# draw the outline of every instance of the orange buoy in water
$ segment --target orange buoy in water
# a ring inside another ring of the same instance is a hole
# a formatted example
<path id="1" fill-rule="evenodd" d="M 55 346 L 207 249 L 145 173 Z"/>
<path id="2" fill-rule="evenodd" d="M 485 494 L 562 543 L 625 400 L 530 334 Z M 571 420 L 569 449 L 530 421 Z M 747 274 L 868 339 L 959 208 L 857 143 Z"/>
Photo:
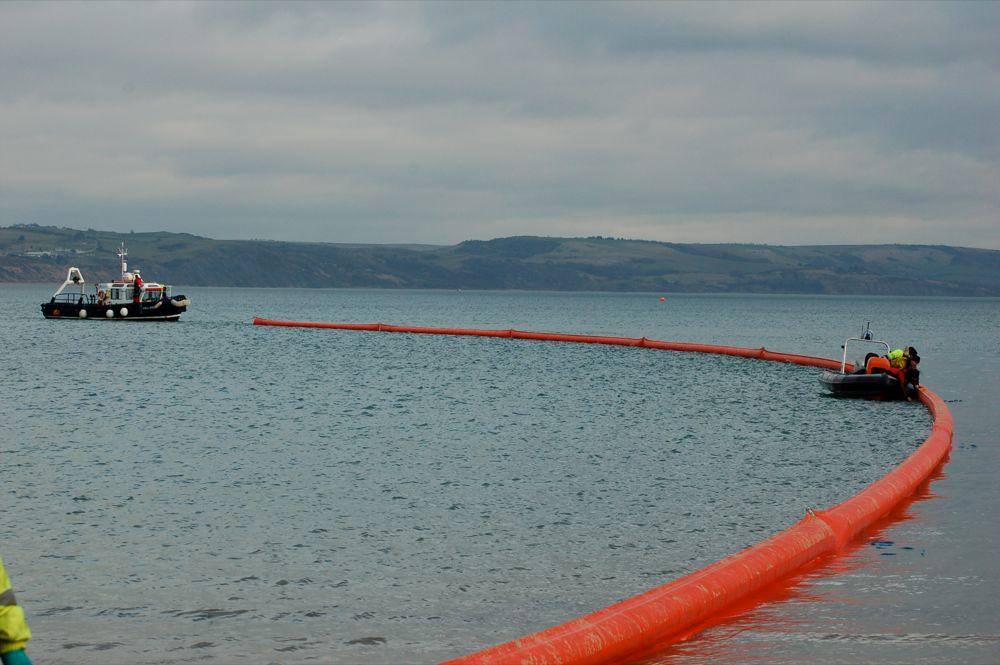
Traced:
<path id="1" fill-rule="evenodd" d="M 660 297 L 659 300 L 661 302 L 665 302 L 666 298 L 664 297 Z"/>

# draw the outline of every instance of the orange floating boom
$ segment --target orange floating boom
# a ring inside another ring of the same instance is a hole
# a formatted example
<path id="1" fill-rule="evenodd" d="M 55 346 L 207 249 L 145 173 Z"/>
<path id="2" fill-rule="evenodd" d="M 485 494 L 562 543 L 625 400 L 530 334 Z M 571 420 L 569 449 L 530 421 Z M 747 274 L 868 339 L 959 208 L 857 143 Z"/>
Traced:
<path id="1" fill-rule="evenodd" d="M 668 643 L 671 637 L 708 621 L 824 555 L 840 552 L 864 531 L 914 493 L 946 459 L 952 444 L 953 419 L 942 399 L 922 386 L 918 396 L 934 418 L 931 434 L 905 461 L 856 495 L 828 509 L 809 513 L 803 520 L 768 539 L 678 579 L 605 608 L 533 634 L 449 661 L 442 665 L 591 665 L 614 663 L 656 645 Z M 396 326 L 381 323 L 363 324 L 296 322 L 254 318 L 253 325 L 262 325 L 426 334 L 462 335 L 640 347 L 677 351 L 728 355 L 840 370 L 840 361 L 759 349 L 622 337 L 498 330 Z"/>

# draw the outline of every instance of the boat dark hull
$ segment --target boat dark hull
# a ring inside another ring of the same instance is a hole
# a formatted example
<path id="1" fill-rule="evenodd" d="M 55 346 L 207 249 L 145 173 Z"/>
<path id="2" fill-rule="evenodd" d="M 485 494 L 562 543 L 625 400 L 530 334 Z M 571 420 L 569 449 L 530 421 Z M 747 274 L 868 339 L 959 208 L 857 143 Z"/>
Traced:
<path id="1" fill-rule="evenodd" d="M 845 374 L 828 370 L 821 373 L 819 379 L 820 383 L 836 396 L 876 399 L 899 399 L 904 397 L 900 384 L 896 377 L 886 373 L 868 374 Z"/>
<path id="2" fill-rule="evenodd" d="M 113 305 L 99 305 L 95 303 L 83 303 L 51 302 L 40 305 L 44 318 L 55 319 L 117 321 L 176 321 L 187 309 L 187 305 L 178 305 L 172 300 L 161 300 L 154 303 L 121 303 Z"/>

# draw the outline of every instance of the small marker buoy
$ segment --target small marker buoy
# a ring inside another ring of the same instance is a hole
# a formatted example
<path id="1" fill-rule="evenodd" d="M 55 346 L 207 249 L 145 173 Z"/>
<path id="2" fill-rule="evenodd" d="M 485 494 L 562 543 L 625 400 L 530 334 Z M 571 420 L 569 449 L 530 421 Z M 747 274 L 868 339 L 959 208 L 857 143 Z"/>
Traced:
<path id="1" fill-rule="evenodd" d="M 659 300 L 661 302 L 665 302 L 666 298 L 664 297 L 660 297 Z"/>

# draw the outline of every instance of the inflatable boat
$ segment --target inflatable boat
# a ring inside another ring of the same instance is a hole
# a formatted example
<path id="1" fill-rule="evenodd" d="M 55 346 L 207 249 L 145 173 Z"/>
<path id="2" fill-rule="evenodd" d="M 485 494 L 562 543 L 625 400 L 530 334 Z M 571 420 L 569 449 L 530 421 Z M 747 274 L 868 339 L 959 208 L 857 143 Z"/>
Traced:
<path id="1" fill-rule="evenodd" d="M 893 376 L 886 373 L 868 374 L 861 370 L 856 373 L 846 373 L 824 370 L 819 378 L 820 383 L 836 396 L 888 399 L 903 397 L 899 381 Z"/>
<path id="2" fill-rule="evenodd" d="M 853 397 L 884 400 L 899 399 L 914 396 L 917 392 L 915 387 L 909 384 L 902 386 L 900 380 L 892 373 L 881 371 L 871 372 L 865 371 L 869 358 L 881 356 L 877 353 L 867 353 L 863 361 L 858 362 L 856 371 L 847 361 L 849 350 L 853 341 L 855 349 L 860 346 L 876 347 L 885 351 L 885 355 L 889 355 L 890 347 L 887 342 L 873 339 L 867 331 L 862 338 L 848 338 L 843 345 L 843 355 L 840 371 L 824 370 L 819 377 L 820 383 L 834 395 L 844 397 Z"/>

